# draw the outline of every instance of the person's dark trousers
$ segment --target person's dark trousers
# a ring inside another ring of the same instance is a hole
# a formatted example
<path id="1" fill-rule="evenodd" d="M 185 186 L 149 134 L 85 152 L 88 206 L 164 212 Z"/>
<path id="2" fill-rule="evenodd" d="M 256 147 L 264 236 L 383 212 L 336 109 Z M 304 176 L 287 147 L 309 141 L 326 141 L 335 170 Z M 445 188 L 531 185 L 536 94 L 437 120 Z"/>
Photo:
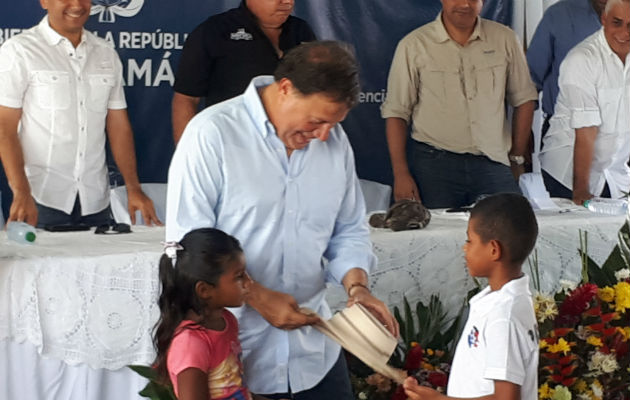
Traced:
<path id="1" fill-rule="evenodd" d="M 71 214 L 67 214 L 63 211 L 42 205 L 36 202 L 36 204 L 38 211 L 38 217 L 37 228 L 44 228 L 45 226 L 62 225 L 71 225 L 83 224 L 91 226 L 96 226 L 110 224 L 112 220 L 111 215 L 111 210 L 109 205 L 103 210 L 93 214 L 81 216 L 81 207 L 78 195 L 77 195 Z"/>
<path id="2" fill-rule="evenodd" d="M 261 394 L 261 396 L 271 399 L 318 400 L 353 400 L 354 396 L 351 387 L 347 365 L 343 351 L 341 351 L 338 359 L 326 376 L 314 387 L 311 389 L 296 393 Z"/>
<path id="3" fill-rule="evenodd" d="M 551 197 L 555 197 L 571 199 L 573 198 L 572 191 L 565 186 L 554 178 L 548 173 L 543 169 L 542 171 L 543 179 L 545 186 Z M 608 185 L 606 184 L 602 192 L 599 196 L 605 198 L 610 198 L 610 191 Z"/>
<path id="4" fill-rule="evenodd" d="M 475 203 L 481 196 L 503 192 L 521 193 L 517 183 L 509 167 L 501 163 L 493 161 L 485 156 L 469 154 L 460 154 L 438 149 L 415 140 L 411 140 L 410 148 L 409 167 L 418 188 L 422 203 L 429 208 L 449 208 L 466 206 Z"/>

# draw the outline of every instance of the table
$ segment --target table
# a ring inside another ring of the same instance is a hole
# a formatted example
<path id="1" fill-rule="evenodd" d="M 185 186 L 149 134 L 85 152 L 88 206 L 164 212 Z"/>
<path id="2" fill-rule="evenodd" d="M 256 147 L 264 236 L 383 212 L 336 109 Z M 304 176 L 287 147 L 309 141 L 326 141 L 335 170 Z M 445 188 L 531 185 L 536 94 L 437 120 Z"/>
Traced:
<path id="1" fill-rule="evenodd" d="M 45 399 L 132 399 L 146 382 L 124 366 L 131 364 L 149 364 L 154 358 L 150 332 L 159 315 L 156 301 L 159 290 L 157 272 L 164 229 L 135 226 L 130 235 L 94 235 L 90 232 L 56 233 L 40 232 L 35 245 L 27 246 L 7 242 L 5 232 L 0 233 L 0 399 L 30 398 Z M 370 279 L 373 292 L 391 306 L 400 306 L 404 294 L 412 304 L 439 293 L 447 309 L 457 311 L 466 293 L 475 284 L 465 271 L 462 248 L 465 238 L 467 216 L 463 214 L 448 215 L 435 210 L 431 223 L 424 230 L 397 232 L 372 228 L 371 236 L 379 262 Z M 576 208 L 568 212 L 542 212 L 538 214 L 540 233 L 537 245 L 542 291 L 558 290 L 560 279 L 579 281 L 581 268 L 578 252 L 580 228 L 589 232 L 589 254 L 598 263 L 603 262 L 616 243 L 617 232 L 624 220 L 624 216 L 601 216 Z M 327 296 L 333 310 L 343 308 L 346 296 L 339 287 L 330 287 Z"/>

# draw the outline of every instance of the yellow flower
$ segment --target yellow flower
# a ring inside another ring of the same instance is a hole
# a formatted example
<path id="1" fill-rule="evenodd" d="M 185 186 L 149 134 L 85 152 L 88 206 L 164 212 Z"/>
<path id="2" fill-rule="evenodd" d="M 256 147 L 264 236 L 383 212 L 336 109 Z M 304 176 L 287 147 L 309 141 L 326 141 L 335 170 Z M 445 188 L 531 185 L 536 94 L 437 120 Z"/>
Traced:
<path id="1" fill-rule="evenodd" d="M 615 291 L 613 288 L 607 286 L 603 288 L 599 289 L 597 294 L 600 299 L 605 302 L 612 303 L 614 299 Z"/>
<path id="2" fill-rule="evenodd" d="M 539 396 L 539 400 L 549 399 L 551 398 L 553 394 L 553 390 L 549 387 L 548 383 L 544 383 L 544 384 L 540 386 L 538 390 Z"/>
<path id="3" fill-rule="evenodd" d="M 431 371 L 435 369 L 435 367 L 429 363 L 425 362 L 423 362 L 421 366 L 422 369 Z"/>
<path id="4" fill-rule="evenodd" d="M 579 392 L 586 392 L 588 387 L 586 382 L 582 379 L 578 379 L 574 385 L 575 390 L 576 390 Z"/>
<path id="5" fill-rule="evenodd" d="M 619 282 L 614 286 L 615 294 L 615 310 L 621 312 L 625 311 L 626 309 L 630 308 L 630 284 L 626 282 Z"/>
<path id="6" fill-rule="evenodd" d="M 622 328 L 620 327 L 616 327 L 616 331 L 620 333 L 623 337 L 623 341 L 628 341 L 628 340 L 630 337 L 630 327 L 626 327 Z"/>
<path id="7" fill-rule="evenodd" d="M 560 338 L 557 343 L 552 345 L 548 345 L 548 348 L 549 352 L 553 353 L 557 353 L 561 352 L 565 354 L 566 355 L 567 353 L 571 351 L 571 349 L 570 345 L 564 338 Z"/>
<path id="8" fill-rule="evenodd" d="M 418 342 L 412 341 L 410 344 L 411 348 L 417 347 L 419 344 Z"/>
<path id="9" fill-rule="evenodd" d="M 589 344 L 596 347 L 600 347 L 604 345 L 603 344 L 600 338 L 595 336 L 589 336 L 586 341 Z"/>
<path id="10" fill-rule="evenodd" d="M 431 349 L 427 349 L 426 352 L 428 356 L 432 356 L 434 353 L 435 352 Z"/>
<path id="11" fill-rule="evenodd" d="M 571 393 L 567 387 L 561 385 L 557 385 L 554 389 L 554 394 L 553 392 L 552 399 L 555 400 L 571 400 L 572 396 Z"/>

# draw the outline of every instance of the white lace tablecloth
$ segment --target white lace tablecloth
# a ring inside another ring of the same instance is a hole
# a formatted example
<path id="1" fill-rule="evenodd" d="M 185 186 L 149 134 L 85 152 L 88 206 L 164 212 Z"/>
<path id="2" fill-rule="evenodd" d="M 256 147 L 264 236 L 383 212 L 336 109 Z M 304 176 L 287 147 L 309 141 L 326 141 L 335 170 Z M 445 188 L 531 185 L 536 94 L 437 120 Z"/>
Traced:
<path id="1" fill-rule="evenodd" d="M 21 343 L 25 341 L 35 345 L 40 355 L 62 360 L 71 365 L 83 362 L 93 368 L 117 369 L 130 364 L 149 364 L 154 358 L 150 331 L 160 315 L 156 303 L 159 287 L 157 269 L 164 229 L 135 226 L 131 235 L 95 235 L 91 232 L 57 233 L 39 232 L 35 245 L 19 245 L 7 241 L 5 232 L 0 233 L 0 339 Z M 465 239 L 467 216 L 433 213 L 433 220 L 424 230 L 397 232 L 375 228 L 371 234 L 379 264 L 369 280 L 374 294 L 391 306 L 400 305 L 404 294 L 414 305 L 417 300 L 427 300 L 431 294 L 439 294 L 450 311 L 457 311 L 466 293 L 474 284 L 465 269 L 462 247 Z M 599 216 L 584 210 L 563 213 L 551 212 L 539 214 L 540 233 L 537 246 L 542 289 L 551 292 L 559 287 L 559 279 L 579 280 L 581 268 L 578 252 L 579 242 L 578 229 L 588 231 L 589 254 L 596 262 L 603 262 L 615 245 L 617 232 L 623 223 L 624 217 Z M 340 288 L 330 287 L 327 298 L 333 309 L 341 309 L 347 297 Z"/>

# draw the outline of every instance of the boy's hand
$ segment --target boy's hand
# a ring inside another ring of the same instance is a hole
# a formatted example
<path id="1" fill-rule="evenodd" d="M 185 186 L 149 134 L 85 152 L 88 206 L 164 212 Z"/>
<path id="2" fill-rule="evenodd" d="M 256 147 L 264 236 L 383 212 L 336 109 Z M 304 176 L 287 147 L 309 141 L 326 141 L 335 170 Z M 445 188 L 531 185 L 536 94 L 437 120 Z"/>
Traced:
<path id="1" fill-rule="evenodd" d="M 405 393 L 409 400 L 440 400 L 446 397 L 440 393 L 430 388 L 423 386 L 419 385 L 416 379 L 412 377 L 409 377 L 404 380 L 403 386 Z"/>

